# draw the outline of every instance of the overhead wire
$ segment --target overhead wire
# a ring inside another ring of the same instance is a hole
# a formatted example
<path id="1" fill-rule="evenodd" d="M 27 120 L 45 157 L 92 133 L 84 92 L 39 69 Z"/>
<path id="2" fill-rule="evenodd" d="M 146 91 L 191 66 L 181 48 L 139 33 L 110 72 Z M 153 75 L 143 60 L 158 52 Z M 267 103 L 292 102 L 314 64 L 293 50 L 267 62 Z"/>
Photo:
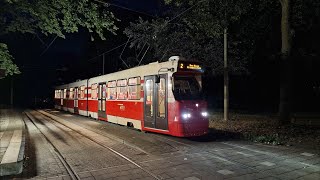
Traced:
<path id="1" fill-rule="evenodd" d="M 99 57 L 103 55 L 111 52 L 125 45 L 130 42 L 134 41 L 141 38 L 135 38 L 137 39 L 127 40 L 126 42 L 115 47 L 96 56 L 88 60 L 89 61 L 90 61 Z M 200 3 L 206 0 L 202 0 L 200 1 L 199 1 L 193 5 L 183 11 L 168 21 L 166 22 L 168 23 L 163 26 L 164 27 L 165 27 L 171 22 L 184 14 L 196 6 Z M 106 4 L 108 4 L 108 3 L 100 1 L 101 0 L 94 0 L 94 1 Z"/>
<path id="2" fill-rule="evenodd" d="M 106 2 L 99 0 L 93 0 L 93 1 L 103 4 L 107 6 L 112 6 L 120 8 L 134 12 L 146 15 L 152 17 L 157 17 L 150 14 L 140 11 L 135 10 L 127 7 L 123 6 L 108 2 Z"/>
<path id="3" fill-rule="evenodd" d="M 53 39 L 49 45 L 47 45 L 47 48 L 39 55 L 41 56 L 46 53 L 46 52 L 51 46 L 57 38 L 58 36 L 57 34 L 54 39 Z"/>

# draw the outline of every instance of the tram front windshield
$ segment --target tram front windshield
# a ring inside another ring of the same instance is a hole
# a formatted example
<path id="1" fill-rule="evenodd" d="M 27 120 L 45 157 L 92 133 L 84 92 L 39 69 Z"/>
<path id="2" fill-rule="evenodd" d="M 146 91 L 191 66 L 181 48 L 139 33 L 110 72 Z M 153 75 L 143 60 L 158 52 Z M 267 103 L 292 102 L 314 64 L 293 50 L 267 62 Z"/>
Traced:
<path id="1" fill-rule="evenodd" d="M 195 100 L 202 99 L 202 92 L 201 87 L 195 76 L 174 76 L 174 84 L 173 93 L 175 97 L 175 99 L 180 100 Z"/>

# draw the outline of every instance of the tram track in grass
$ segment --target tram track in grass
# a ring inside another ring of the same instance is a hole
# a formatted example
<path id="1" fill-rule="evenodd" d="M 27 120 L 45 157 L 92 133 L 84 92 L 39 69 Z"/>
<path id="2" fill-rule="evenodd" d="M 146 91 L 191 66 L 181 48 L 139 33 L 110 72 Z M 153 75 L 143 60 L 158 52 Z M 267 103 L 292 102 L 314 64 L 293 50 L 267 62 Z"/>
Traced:
<path id="1" fill-rule="evenodd" d="M 96 137 L 97 135 L 107 138 L 103 135 L 88 129 L 79 126 L 76 128 L 77 125 L 73 124 L 73 123 L 68 125 L 68 122 L 61 122 L 62 119 L 56 116 L 57 117 L 52 117 L 55 116 L 50 114 L 50 113 L 42 111 L 38 111 L 36 112 L 48 118 L 53 121 L 62 125 L 68 128 L 86 138 L 100 146 L 108 150 L 117 156 L 125 160 L 136 167 L 140 169 L 144 172 L 146 173 L 154 179 L 158 179 L 157 180 L 161 179 L 160 177 L 148 170 L 140 165 L 139 164 L 120 152 L 105 144 L 98 141 L 92 137 L 91 137 L 86 133 L 84 133 L 89 131 L 95 134 L 94 136 Z M 71 169 L 70 173 L 72 173 L 75 177 L 79 177 L 75 171 L 72 171 L 72 168 L 69 164 L 70 169 Z M 60 152 L 62 159 L 65 159 L 61 154 Z M 55 148 L 56 151 L 59 151 L 57 150 L 59 149 Z M 46 139 L 49 141 L 50 141 L 47 137 Z M 37 127 L 40 131 L 42 131 L 41 130 Z M 70 127 L 73 126 L 74 126 L 74 127 Z"/>

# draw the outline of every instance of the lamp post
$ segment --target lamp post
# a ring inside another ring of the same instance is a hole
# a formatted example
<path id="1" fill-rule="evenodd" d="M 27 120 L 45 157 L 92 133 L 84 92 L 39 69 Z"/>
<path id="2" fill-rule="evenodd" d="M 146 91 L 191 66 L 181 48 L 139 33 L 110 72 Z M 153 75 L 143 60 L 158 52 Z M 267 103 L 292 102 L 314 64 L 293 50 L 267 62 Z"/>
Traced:
<path id="1" fill-rule="evenodd" d="M 224 120 L 227 121 L 228 119 L 228 114 L 229 98 L 229 89 L 228 82 L 229 84 L 228 73 L 228 69 L 227 52 L 227 28 L 224 28 Z"/>
<path id="2" fill-rule="evenodd" d="M 102 75 L 106 74 L 105 73 L 105 54 L 103 52 L 103 62 L 102 69 L 103 67 L 102 71 Z"/>

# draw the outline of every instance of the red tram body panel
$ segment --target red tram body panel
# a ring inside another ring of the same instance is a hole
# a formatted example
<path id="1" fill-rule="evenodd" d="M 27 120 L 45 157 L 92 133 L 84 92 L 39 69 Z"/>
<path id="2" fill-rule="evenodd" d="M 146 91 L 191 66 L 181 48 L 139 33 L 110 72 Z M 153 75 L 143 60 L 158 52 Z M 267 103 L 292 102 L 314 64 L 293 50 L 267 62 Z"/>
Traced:
<path id="1" fill-rule="evenodd" d="M 55 87 L 55 108 L 73 113 L 98 119 L 114 123 L 133 127 L 141 130 L 171 135 L 181 137 L 200 136 L 208 133 L 208 124 L 207 103 L 203 100 L 201 91 L 202 85 L 201 77 L 203 70 L 199 63 L 186 61 L 179 56 L 173 56 L 166 62 L 156 62 L 141 66 L 76 82 Z"/>

